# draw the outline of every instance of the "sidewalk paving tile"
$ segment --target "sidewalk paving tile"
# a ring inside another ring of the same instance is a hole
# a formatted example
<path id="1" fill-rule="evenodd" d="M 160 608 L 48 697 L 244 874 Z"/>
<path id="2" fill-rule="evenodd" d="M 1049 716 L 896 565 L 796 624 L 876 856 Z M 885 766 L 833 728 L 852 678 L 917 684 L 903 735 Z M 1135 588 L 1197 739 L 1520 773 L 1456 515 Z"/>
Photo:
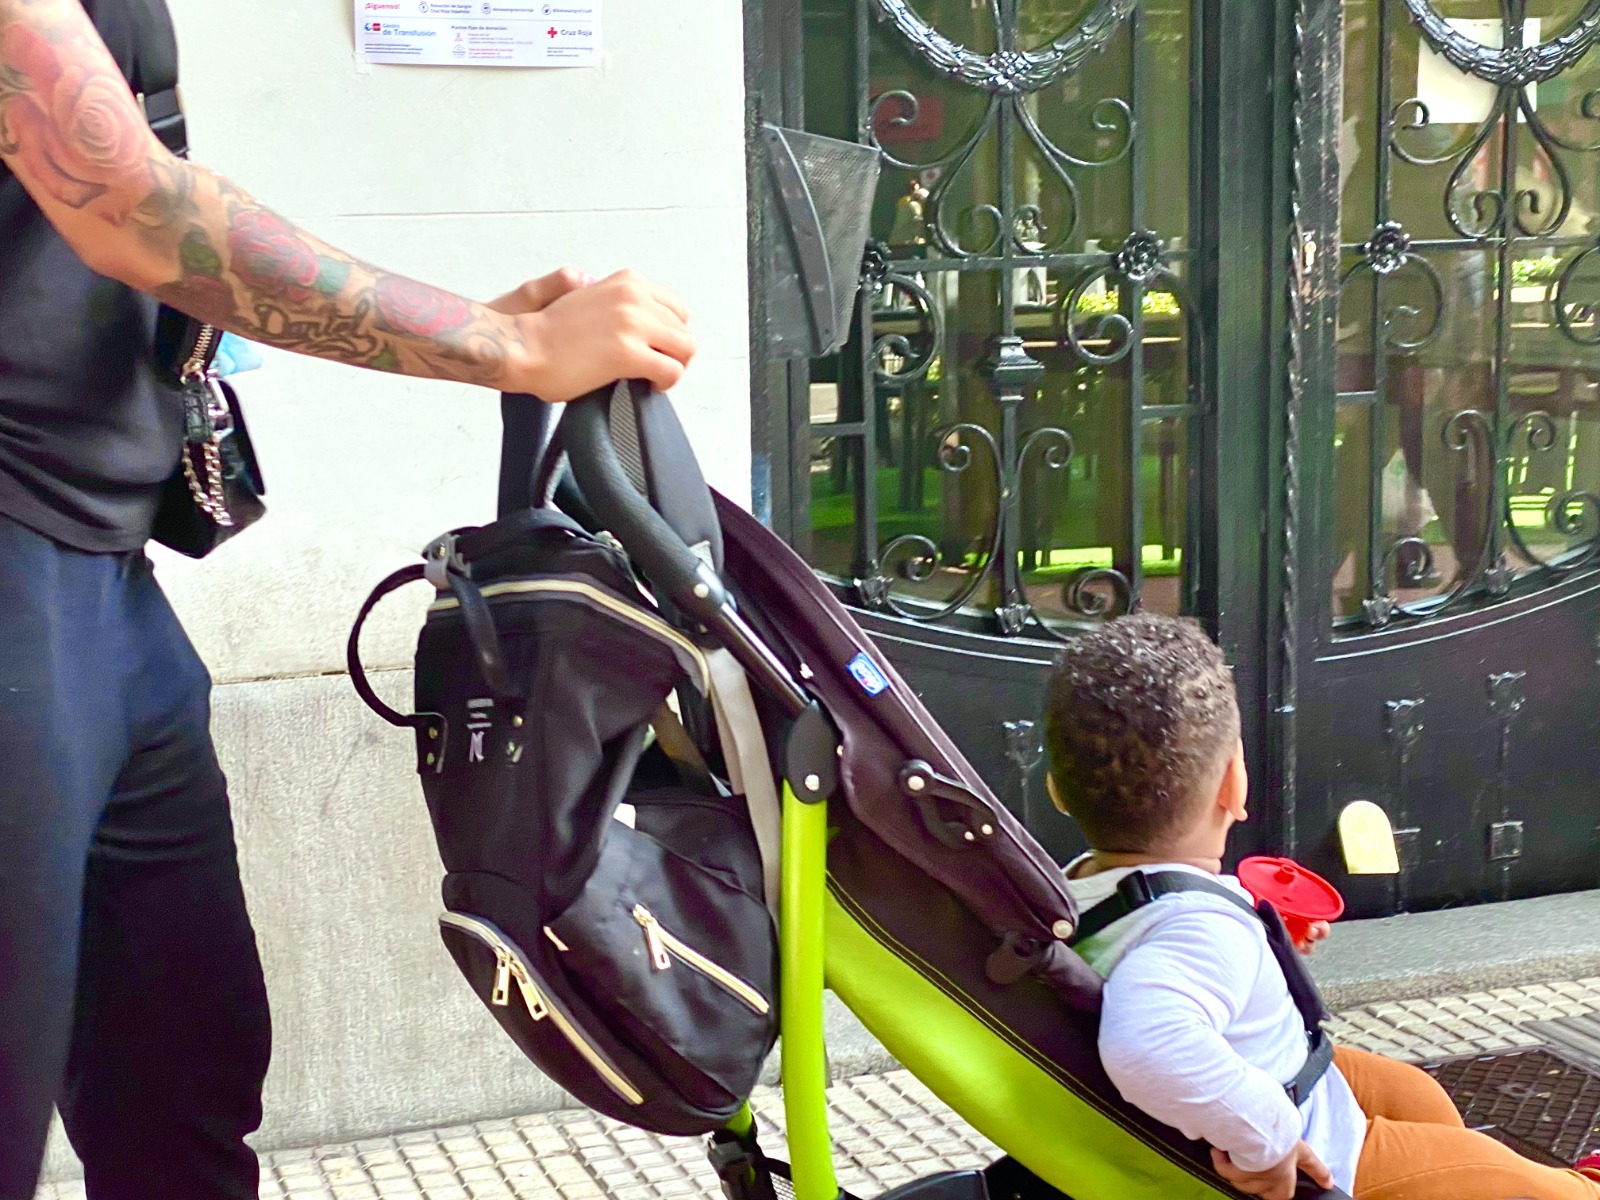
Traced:
<path id="1" fill-rule="evenodd" d="M 407 1132 L 345 1144 L 263 1154 L 261 1200 L 689 1200 L 720 1195 L 698 1139 L 661 1138 L 575 1111 L 537 1114 L 439 1130 Z M 904 1070 L 840 1081 L 829 1094 L 840 1186 L 859 1195 L 871 1196 L 924 1174 L 983 1165 L 1000 1153 Z M 1519 1027 L 1530 1021 L 1600 1011 L 1600 977 L 1415 1001 L 1379 1003 L 1339 1013 L 1329 1023 L 1330 1034 L 1343 1044 L 1414 1061 L 1538 1044 L 1539 1039 Z M 769 1153 L 786 1158 L 777 1089 L 762 1088 L 753 1099 Z M 81 1181 L 43 1185 L 35 1200 L 86 1200 Z"/>

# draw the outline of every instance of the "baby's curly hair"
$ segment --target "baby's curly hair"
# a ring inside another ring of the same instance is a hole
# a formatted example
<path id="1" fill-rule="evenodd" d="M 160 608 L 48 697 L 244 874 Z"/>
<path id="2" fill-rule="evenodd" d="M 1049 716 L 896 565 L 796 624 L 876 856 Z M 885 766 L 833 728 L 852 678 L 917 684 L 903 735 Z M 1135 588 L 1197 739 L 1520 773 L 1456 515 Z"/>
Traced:
<path id="1" fill-rule="evenodd" d="M 1073 641 L 1063 654 L 1049 689 L 1046 720 L 1051 775 L 1061 807 L 1073 816 L 1093 848 L 1109 852 L 1148 853 L 1210 800 L 1202 791 L 1235 745 L 1241 728 L 1232 673 L 1218 648 L 1194 621 L 1143 613 L 1117 619 Z"/>

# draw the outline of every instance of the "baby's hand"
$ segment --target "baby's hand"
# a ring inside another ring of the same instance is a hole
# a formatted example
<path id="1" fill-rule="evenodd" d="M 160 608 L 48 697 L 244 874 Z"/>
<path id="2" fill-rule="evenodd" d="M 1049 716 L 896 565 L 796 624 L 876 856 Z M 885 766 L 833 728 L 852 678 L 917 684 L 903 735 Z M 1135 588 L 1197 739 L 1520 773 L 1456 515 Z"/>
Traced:
<path id="1" fill-rule="evenodd" d="M 1304 1173 L 1322 1189 L 1332 1189 L 1333 1183 L 1332 1174 L 1305 1142 L 1301 1140 L 1286 1158 L 1272 1168 L 1258 1172 L 1246 1171 L 1234 1164 L 1226 1153 L 1215 1148 L 1211 1150 L 1213 1165 L 1218 1174 L 1240 1192 L 1267 1200 L 1293 1200 L 1300 1173 Z"/>
<path id="2" fill-rule="evenodd" d="M 1306 937 L 1301 941 L 1296 943 L 1296 949 L 1303 955 L 1312 955 L 1318 943 L 1328 938 L 1331 933 L 1331 924 L 1326 921 L 1317 921 L 1310 924 Z"/>

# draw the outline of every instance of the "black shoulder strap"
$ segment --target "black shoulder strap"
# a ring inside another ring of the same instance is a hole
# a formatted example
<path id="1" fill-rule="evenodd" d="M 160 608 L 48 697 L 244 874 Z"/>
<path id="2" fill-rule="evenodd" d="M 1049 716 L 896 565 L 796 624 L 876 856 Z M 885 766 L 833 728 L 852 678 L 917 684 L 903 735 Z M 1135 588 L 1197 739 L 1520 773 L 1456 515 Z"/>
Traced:
<path id="1" fill-rule="evenodd" d="M 1201 876 L 1182 871 L 1148 872 L 1133 870 L 1120 880 L 1115 894 L 1094 906 L 1082 915 L 1073 942 L 1080 942 L 1099 933 L 1154 901 L 1168 895 L 1184 892 L 1203 892 L 1227 900 L 1254 916 L 1256 908 L 1226 886 Z"/>
<path id="2" fill-rule="evenodd" d="M 152 130 L 169 150 L 180 157 L 187 155 L 187 132 L 178 92 L 179 72 L 176 36 L 165 0 L 124 0 L 132 23 L 135 37 L 134 89 L 143 96 L 147 120 Z"/>
<path id="3" fill-rule="evenodd" d="M 1303 1105 L 1334 1062 L 1334 1047 L 1332 1041 L 1319 1025 L 1315 1030 L 1308 1030 L 1308 1054 L 1306 1060 L 1294 1080 L 1283 1086 L 1289 1098 L 1298 1107 Z"/>
<path id="4" fill-rule="evenodd" d="M 1089 909 L 1081 918 L 1073 943 L 1089 938 L 1166 895 L 1187 892 L 1200 892 L 1223 898 L 1262 921 L 1271 951 L 1283 972 L 1291 996 L 1305 1026 L 1308 1040 L 1308 1057 L 1295 1078 L 1284 1086 L 1287 1094 L 1297 1106 L 1302 1105 L 1333 1062 L 1333 1045 L 1321 1025 L 1328 1015 L 1308 970 L 1292 945 L 1280 915 L 1268 904 L 1253 906 L 1226 885 L 1188 872 L 1174 871 L 1145 873 L 1134 869 L 1118 882 L 1116 893 Z"/>

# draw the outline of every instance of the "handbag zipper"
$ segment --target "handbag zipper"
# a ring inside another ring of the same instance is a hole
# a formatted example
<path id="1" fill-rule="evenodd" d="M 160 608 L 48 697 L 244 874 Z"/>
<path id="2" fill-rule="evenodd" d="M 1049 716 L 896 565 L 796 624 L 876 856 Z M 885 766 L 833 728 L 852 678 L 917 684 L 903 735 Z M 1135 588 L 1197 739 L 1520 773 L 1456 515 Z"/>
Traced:
<path id="1" fill-rule="evenodd" d="M 198 383 L 204 376 L 212 347 L 218 341 L 219 333 L 216 327 L 209 325 L 202 325 L 190 357 L 183 366 L 180 378 L 184 384 Z"/>
<path id="2" fill-rule="evenodd" d="M 758 1014 L 766 1015 L 770 1010 L 770 1003 L 755 988 L 689 946 L 665 929 L 654 915 L 642 905 L 636 904 L 632 911 L 633 917 L 643 930 L 655 970 L 665 970 L 671 967 L 675 958 L 721 986 Z"/>
<path id="3" fill-rule="evenodd" d="M 496 976 L 489 1003 L 496 1007 L 509 1007 L 511 986 L 514 981 L 530 1017 L 536 1022 L 549 1018 L 567 1041 L 618 1095 L 632 1105 L 643 1105 L 644 1097 L 622 1073 L 605 1061 L 604 1057 L 554 1005 L 547 1002 L 515 950 L 488 923 L 457 913 L 447 912 L 440 915 L 440 923 L 465 932 L 488 946 L 496 956 Z"/>
<path id="4" fill-rule="evenodd" d="M 202 463 L 196 466 L 188 430 L 180 457 L 185 479 L 196 507 L 220 528 L 232 528 L 235 522 L 227 506 L 219 444 L 222 437 L 214 425 L 223 407 L 217 400 L 215 379 L 208 370 L 212 350 L 220 336 L 219 329 L 210 325 L 202 325 L 189 357 L 181 369 L 180 382 L 190 398 L 185 402 L 203 405 L 207 411 L 207 436 L 201 447 Z"/>
<path id="5" fill-rule="evenodd" d="M 609 612 L 646 630 L 658 639 L 669 643 L 689 656 L 699 669 L 702 693 L 710 687 L 710 667 L 704 651 L 693 642 L 661 619 L 636 608 L 596 587 L 580 582 L 549 579 L 513 580 L 481 587 L 481 593 L 486 600 L 502 596 L 547 594 L 577 596 L 598 604 Z M 430 607 L 430 612 L 443 612 L 459 608 L 459 602 L 451 595 L 435 601 Z"/>

